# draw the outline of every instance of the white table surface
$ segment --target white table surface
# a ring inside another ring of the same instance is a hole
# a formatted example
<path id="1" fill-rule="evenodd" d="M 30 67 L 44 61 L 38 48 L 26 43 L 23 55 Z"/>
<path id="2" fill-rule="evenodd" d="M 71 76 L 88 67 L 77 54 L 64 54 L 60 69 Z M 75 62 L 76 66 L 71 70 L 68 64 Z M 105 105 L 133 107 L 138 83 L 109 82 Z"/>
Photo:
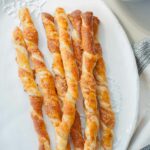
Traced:
<path id="1" fill-rule="evenodd" d="M 120 0 L 104 0 L 116 15 L 118 18 L 120 22 L 126 31 L 131 42 L 135 42 L 139 41 L 148 36 L 150 36 L 150 0 L 144 0 L 137 2 L 132 2 Z"/>

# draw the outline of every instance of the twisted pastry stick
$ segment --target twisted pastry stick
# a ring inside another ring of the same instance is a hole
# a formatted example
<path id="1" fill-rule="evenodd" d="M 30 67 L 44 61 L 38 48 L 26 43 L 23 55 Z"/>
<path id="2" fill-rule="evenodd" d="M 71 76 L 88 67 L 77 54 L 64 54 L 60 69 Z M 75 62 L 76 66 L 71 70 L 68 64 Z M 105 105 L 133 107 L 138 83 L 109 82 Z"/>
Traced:
<path id="1" fill-rule="evenodd" d="M 61 111 L 59 103 L 59 100 L 56 92 L 53 78 L 51 74 L 46 67 L 45 62 L 44 64 L 44 59 L 42 54 L 38 48 L 38 34 L 34 25 L 31 19 L 31 17 L 27 8 L 24 8 L 19 11 L 19 16 L 21 23 L 23 27 L 23 31 L 24 37 L 26 41 L 27 45 L 27 50 L 30 52 L 31 58 L 32 63 L 36 73 L 36 75 L 39 81 L 39 86 L 41 90 L 42 94 L 44 98 L 44 108 L 48 116 L 55 128 L 60 125 L 61 119 Z M 57 137 L 57 132 L 56 135 Z"/>
<path id="2" fill-rule="evenodd" d="M 81 75 L 82 61 L 82 56 L 81 41 L 81 24 L 82 26 L 81 11 L 79 10 L 77 10 L 75 11 L 70 14 L 69 15 L 69 19 L 73 27 L 72 34 L 73 44 L 73 48 L 74 52 L 78 67 L 79 71 L 79 75 Z"/>
<path id="3" fill-rule="evenodd" d="M 68 15 L 70 21 L 73 27 L 72 33 L 73 47 L 74 52 L 77 63 L 78 68 L 79 72 L 79 78 L 81 75 L 82 61 L 82 57 L 81 40 L 81 24 L 82 26 L 81 11 L 79 10 L 77 10 Z M 84 147 L 84 139 L 82 138 L 81 125 L 81 121 L 80 123 L 78 118 L 78 121 L 76 121 L 79 116 L 80 115 L 76 114 L 75 121 L 71 130 L 71 134 L 72 136 L 72 132 L 76 132 L 77 130 L 81 132 L 78 132 L 78 134 L 76 134 L 75 139 L 73 138 L 74 139 L 73 142 L 77 150 L 78 149 L 83 149 Z"/>
<path id="4" fill-rule="evenodd" d="M 57 149 L 65 150 L 66 149 L 66 145 L 70 131 L 71 128 L 74 122 L 75 116 L 75 110 L 76 112 L 75 104 L 78 97 L 78 76 L 76 63 L 74 57 L 72 50 L 71 43 L 71 39 L 69 33 L 69 28 L 68 19 L 64 9 L 60 8 L 57 8 L 55 13 L 55 17 L 58 28 L 59 37 L 60 47 L 60 51 L 64 68 L 67 85 L 67 92 L 66 92 L 64 100 L 63 113 L 62 121 L 60 125 L 57 130 L 58 135 L 57 138 L 59 139 L 59 143 Z"/>
<path id="5" fill-rule="evenodd" d="M 55 77 L 55 83 L 58 95 L 62 102 L 64 101 L 66 92 L 67 92 L 67 84 L 66 82 L 64 70 L 62 62 L 61 55 L 59 49 L 59 43 L 58 34 L 55 25 L 53 16 L 47 13 L 42 13 L 42 19 L 46 34 L 47 38 L 48 47 L 50 51 L 51 52 L 52 52 L 54 60 L 53 65 L 53 70 Z M 84 141 L 82 137 L 81 127 L 81 123 L 79 114 L 76 110 L 75 120 L 71 129 L 71 136 L 74 146 L 74 148 L 80 150 L 78 149 L 83 149 Z"/>
<path id="6" fill-rule="evenodd" d="M 84 140 L 82 136 L 82 133 L 81 122 L 79 113 L 76 111 L 75 115 L 75 119 L 71 129 L 70 135 L 71 134 L 72 141 L 74 145 L 74 150 L 83 150 L 84 148 Z"/>
<path id="7" fill-rule="evenodd" d="M 97 61 L 97 56 L 94 51 L 93 31 L 93 16 L 92 12 L 86 12 L 82 14 L 82 26 L 81 30 L 82 36 L 82 46 L 83 50 L 82 63 L 82 72 L 80 84 L 81 84 L 81 88 L 84 99 L 85 109 L 86 119 L 85 140 L 84 149 L 87 150 L 95 150 L 97 145 L 97 138 L 99 127 L 99 122 L 97 106 L 96 89 L 96 83 L 94 78 L 93 71 Z"/>
<path id="8" fill-rule="evenodd" d="M 21 30 L 18 28 L 17 27 L 14 31 L 13 36 L 15 46 L 17 55 L 17 61 L 19 69 L 18 71 L 19 75 L 20 78 L 23 85 L 24 89 L 28 94 L 29 95 L 32 108 L 31 114 L 35 129 L 38 135 L 39 143 L 39 150 L 50 150 L 50 143 L 47 131 L 46 132 L 46 127 L 43 119 L 42 108 L 43 98 L 40 92 L 39 91 L 34 79 L 34 76 L 30 67 L 29 61 L 28 58 L 28 54 L 26 50 L 26 46 Z"/>
<path id="9" fill-rule="evenodd" d="M 53 55 L 53 63 L 52 68 L 54 73 L 56 89 L 57 89 L 58 96 L 63 103 L 64 99 L 67 89 L 67 85 L 66 81 L 65 76 L 63 65 L 59 48 L 59 39 L 58 35 L 54 22 L 54 17 L 47 13 L 42 13 L 42 19 L 46 35 L 47 39 L 47 42 L 49 50 Z"/>
<path id="10" fill-rule="evenodd" d="M 59 50 L 59 46 L 58 35 L 55 27 L 53 15 L 52 17 L 51 15 L 46 13 L 42 13 L 42 19 L 43 23 L 46 33 L 48 46 L 49 50 L 53 53 L 53 56 L 54 60 L 52 68 L 53 68 L 54 75 L 55 79 L 55 83 L 58 96 L 60 98 L 61 102 L 63 102 L 65 94 L 67 89 L 67 85 L 66 83 L 64 71 L 62 62 L 61 57 Z M 67 149 L 70 149 L 70 145 L 68 143 Z"/>
<path id="11" fill-rule="evenodd" d="M 106 74 L 105 64 L 103 59 L 101 47 L 99 42 L 98 41 L 97 35 L 98 31 L 99 21 L 97 17 L 94 17 L 93 22 L 94 31 L 95 39 L 94 41 L 95 45 L 95 49 L 98 55 L 98 60 L 94 71 L 94 75 L 96 80 L 97 90 L 97 97 L 99 101 L 100 107 L 100 119 L 102 130 L 101 149 L 104 150 L 112 150 L 113 135 L 113 131 L 115 122 L 115 119 L 113 111 L 111 105 L 110 97 L 109 92 L 107 81 Z"/>

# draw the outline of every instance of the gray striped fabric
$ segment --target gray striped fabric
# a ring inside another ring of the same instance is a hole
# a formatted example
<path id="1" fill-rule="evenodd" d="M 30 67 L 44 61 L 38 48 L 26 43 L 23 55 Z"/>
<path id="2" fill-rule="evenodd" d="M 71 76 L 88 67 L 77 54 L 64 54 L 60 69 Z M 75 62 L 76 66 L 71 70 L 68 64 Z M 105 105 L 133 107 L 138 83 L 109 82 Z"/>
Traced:
<path id="1" fill-rule="evenodd" d="M 147 146 L 141 149 L 142 150 L 150 150 L 150 145 L 147 145 Z"/>
<path id="2" fill-rule="evenodd" d="M 140 42 L 135 44 L 134 47 L 134 51 L 137 63 L 139 74 L 140 75 L 147 66 L 148 65 L 150 64 L 150 38 L 147 38 L 145 39 Z M 140 150 L 150 150 L 150 145 L 148 145 L 143 148 Z"/>
<path id="3" fill-rule="evenodd" d="M 134 47 L 134 51 L 136 59 L 139 72 L 140 75 L 146 67 L 150 62 L 150 38 L 147 38 L 145 39 L 140 42 L 135 44 Z"/>

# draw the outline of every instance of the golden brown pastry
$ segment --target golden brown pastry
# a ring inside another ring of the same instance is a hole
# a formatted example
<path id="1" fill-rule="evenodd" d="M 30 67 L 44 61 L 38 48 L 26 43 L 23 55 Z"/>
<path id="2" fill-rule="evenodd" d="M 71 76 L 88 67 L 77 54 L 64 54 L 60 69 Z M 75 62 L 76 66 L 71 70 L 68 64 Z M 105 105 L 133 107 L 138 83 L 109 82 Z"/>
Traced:
<path id="1" fill-rule="evenodd" d="M 48 70 L 44 62 L 44 59 L 42 54 L 38 48 L 38 34 L 36 29 L 31 19 L 31 17 L 27 8 L 24 8 L 19 11 L 19 16 L 21 23 L 23 27 L 23 33 L 25 40 L 27 44 L 27 49 L 30 54 L 31 60 L 32 63 L 36 74 L 36 76 L 39 82 L 39 86 L 42 94 L 44 98 L 44 109 L 46 113 L 51 121 L 55 128 L 61 123 L 61 111 L 59 103 L 59 100 L 56 92 L 55 87 L 54 81 L 52 75 Z M 57 132 L 56 135 L 57 137 Z M 56 142 L 57 144 L 57 141 Z"/>
<path id="2" fill-rule="evenodd" d="M 100 121 L 102 130 L 101 143 L 101 149 L 106 150 L 112 150 L 113 136 L 113 132 L 115 121 L 114 113 L 111 106 L 110 96 L 108 86 L 106 74 L 105 64 L 103 59 L 101 47 L 99 42 L 98 41 L 97 35 L 99 23 L 99 21 L 97 17 L 94 17 L 93 20 L 94 31 L 95 41 L 94 39 L 95 49 L 96 51 L 98 56 L 98 60 L 96 66 L 94 70 L 94 75 L 96 80 L 97 92 L 97 97 L 99 101 L 100 107 Z"/>
<path id="3" fill-rule="evenodd" d="M 82 132 L 81 123 L 80 116 L 78 112 L 79 111 L 76 111 L 74 123 L 73 123 L 70 134 L 71 134 L 72 141 L 74 146 L 74 150 L 83 150 L 84 148 L 84 140 L 82 136 Z"/>
<path id="4" fill-rule="evenodd" d="M 48 47 L 50 51 L 51 53 L 52 51 L 54 61 L 53 62 L 53 70 L 55 79 L 55 83 L 58 95 L 62 102 L 65 98 L 65 95 L 67 91 L 67 85 L 65 77 L 65 73 L 64 70 L 60 53 L 59 48 L 59 43 L 58 34 L 55 25 L 53 16 L 47 13 L 42 13 L 42 19 L 46 34 L 47 38 Z M 77 111 L 76 110 L 76 115 L 74 123 L 71 129 L 71 137 L 74 145 L 74 149 L 83 149 L 84 141 L 82 137 L 81 126 L 80 116 L 79 115 Z"/>
<path id="5" fill-rule="evenodd" d="M 63 104 L 63 114 L 62 121 L 60 125 L 57 129 L 58 136 L 57 137 L 59 145 L 57 148 L 59 150 L 65 150 L 66 148 L 67 141 L 69 136 L 70 130 L 74 122 L 76 109 L 75 107 L 76 101 L 78 97 L 78 76 L 77 67 L 72 49 L 71 40 L 69 33 L 69 28 L 68 19 L 64 9 L 60 8 L 57 8 L 55 14 L 55 19 L 57 24 L 59 36 L 60 50 L 62 60 L 64 68 L 66 81 L 67 83 L 67 92 L 66 92 Z"/>
<path id="6" fill-rule="evenodd" d="M 81 41 L 81 24 L 82 26 L 81 11 L 79 10 L 75 10 L 77 11 L 73 11 L 70 15 L 69 13 L 69 19 L 73 27 L 72 32 L 73 48 L 74 52 L 78 67 L 79 71 L 79 75 L 81 75 L 82 61 L 82 56 Z"/>
<path id="7" fill-rule="evenodd" d="M 73 28 L 72 30 L 72 34 L 70 35 L 72 35 L 73 45 L 73 49 L 77 64 L 79 73 L 79 79 L 81 75 L 82 70 L 81 72 L 82 64 L 82 57 L 81 40 L 81 24 L 82 26 L 81 12 L 80 10 L 76 10 L 72 12 L 72 13 L 68 15 L 70 21 Z M 75 122 L 73 125 L 72 130 L 71 128 L 71 133 L 72 137 L 73 135 L 77 135 L 72 138 L 73 140 L 73 142 L 75 146 L 75 149 L 83 149 L 84 147 L 84 140 L 82 136 L 81 129 L 81 121 L 79 120 L 80 118 L 79 119 L 79 114 L 76 113 Z M 76 133 L 77 134 L 73 134 L 75 131 Z M 76 132 L 78 131 L 79 131 L 81 132 Z"/>
<path id="8" fill-rule="evenodd" d="M 80 85 L 81 85 L 81 89 L 84 99 L 84 100 L 86 119 L 85 139 L 84 149 L 87 150 L 95 150 L 97 146 L 97 138 L 99 127 L 99 122 L 97 106 L 96 89 L 96 84 L 95 79 L 93 73 L 93 71 L 97 61 L 97 56 L 94 50 L 94 46 L 93 27 L 93 16 L 92 12 L 86 12 L 81 15 L 82 19 L 82 26 L 81 30 L 82 38 L 82 46 L 83 50 L 82 61 L 82 71 Z"/>
<path id="9" fill-rule="evenodd" d="M 42 19 L 44 27 L 46 34 L 48 47 L 50 51 L 53 55 L 53 62 L 52 67 L 54 75 L 56 88 L 57 90 L 58 96 L 63 103 L 65 95 L 65 94 L 67 90 L 67 84 L 66 82 L 64 70 L 62 61 L 59 48 L 59 42 L 58 35 L 54 22 L 54 17 L 47 13 L 42 13 Z"/>
<path id="10" fill-rule="evenodd" d="M 27 93 L 29 95 L 32 108 L 31 114 L 35 129 L 38 135 L 39 143 L 39 150 L 50 150 L 50 143 L 47 131 L 46 132 L 46 127 L 43 118 L 42 110 L 43 98 L 35 82 L 33 73 L 30 67 L 27 50 L 26 51 L 26 46 L 21 30 L 18 28 L 14 29 L 13 38 L 16 50 L 18 67 L 19 68 L 18 70 L 19 76 L 23 85 L 24 89 Z"/>

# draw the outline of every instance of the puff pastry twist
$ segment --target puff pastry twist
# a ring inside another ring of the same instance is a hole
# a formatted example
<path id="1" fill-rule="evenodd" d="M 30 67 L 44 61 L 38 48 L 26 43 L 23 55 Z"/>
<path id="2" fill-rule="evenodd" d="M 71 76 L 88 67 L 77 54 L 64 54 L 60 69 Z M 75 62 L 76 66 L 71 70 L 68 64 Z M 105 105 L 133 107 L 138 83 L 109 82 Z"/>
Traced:
<path id="1" fill-rule="evenodd" d="M 54 81 L 52 75 L 48 70 L 45 65 L 43 56 L 39 49 L 38 48 L 38 34 L 34 25 L 31 19 L 31 17 L 27 8 L 24 8 L 19 11 L 19 16 L 21 23 L 23 27 L 23 32 L 25 40 L 27 44 L 27 50 L 30 52 L 31 58 L 32 63 L 36 73 L 37 78 L 39 81 L 39 86 L 41 90 L 41 92 L 44 98 L 44 109 L 46 113 L 51 121 L 55 128 L 61 123 L 61 111 L 59 103 L 59 100 L 56 92 L 55 87 Z M 57 132 L 56 135 L 57 137 Z M 56 142 L 57 144 L 57 141 Z"/>
<path id="2" fill-rule="evenodd" d="M 96 51 L 98 56 L 98 60 L 94 71 L 94 75 L 96 80 L 97 92 L 97 96 L 100 106 L 100 122 L 102 130 L 101 143 L 101 149 L 104 150 L 112 150 L 113 135 L 113 131 L 115 122 L 115 118 L 114 113 L 111 106 L 110 96 L 108 86 L 106 74 L 105 64 L 103 58 L 102 54 L 102 50 L 99 42 L 98 41 L 97 35 L 98 31 L 99 21 L 97 17 L 94 17 L 93 20 L 94 31 L 95 39 L 94 37 L 95 49 Z"/>
<path id="3" fill-rule="evenodd" d="M 66 14 L 63 8 L 57 8 L 55 14 L 55 19 L 57 24 L 58 30 L 60 47 L 60 51 L 64 68 L 66 81 L 67 83 L 67 91 L 65 95 L 63 106 L 63 114 L 62 121 L 60 125 L 57 130 L 58 136 L 57 135 L 58 143 L 59 143 L 57 149 L 61 150 L 65 150 L 66 149 L 66 145 L 70 131 L 71 128 L 74 122 L 76 109 L 75 106 L 76 101 L 78 97 L 78 75 L 77 68 L 74 56 L 72 49 L 71 43 L 71 39 L 69 33 L 69 28 L 68 19 Z"/>
<path id="4" fill-rule="evenodd" d="M 94 51 L 93 31 L 93 16 L 92 12 L 86 12 L 81 15 L 82 19 L 82 26 L 81 30 L 82 38 L 82 46 L 83 50 L 82 63 L 82 70 L 81 79 L 80 83 L 82 92 L 84 99 L 85 108 L 86 120 L 85 139 L 84 149 L 87 150 L 95 150 L 97 146 L 97 138 L 99 127 L 99 122 L 97 106 L 96 89 L 96 83 L 94 78 L 93 71 L 97 61 L 97 56 Z"/>
<path id="5" fill-rule="evenodd" d="M 74 54 L 77 62 L 79 73 L 79 75 L 81 75 L 82 61 L 82 55 L 81 40 L 82 42 L 81 35 L 81 24 L 82 26 L 81 12 L 80 10 L 76 10 L 74 11 L 70 14 L 69 15 L 69 19 L 73 27 L 72 32 L 71 36 L 72 34 L 73 46 Z"/>
<path id="6" fill-rule="evenodd" d="M 59 39 L 57 31 L 55 25 L 54 21 L 54 17 L 47 13 L 42 13 L 42 19 L 46 35 L 47 39 L 47 44 L 50 51 L 53 55 L 53 61 L 52 68 L 54 73 L 55 83 L 58 95 L 58 96 L 63 103 L 65 95 L 65 94 L 67 90 L 67 85 L 66 81 L 65 76 L 63 65 L 59 48 Z"/>
<path id="7" fill-rule="evenodd" d="M 52 52 L 53 56 L 53 63 L 52 67 L 54 74 L 54 76 L 55 84 L 58 96 L 61 101 L 60 100 L 61 105 L 60 103 L 61 106 L 67 89 L 67 85 L 65 79 L 64 71 L 63 66 L 59 49 L 59 44 L 58 35 L 54 22 L 54 17 L 47 13 L 42 13 L 42 19 L 46 34 L 47 38 L 47 42 L 49 50 Z M 69 142 L 66 149 L 69 150 L 70 148 Z"/>
<path id="8" fill-rule="evenodd" d="M 46 34 L 47 38 L 48 47 L 50 51 L 51 53 L 52 51 L 54 61 L 53 62 L 53 70 L 55 77 L 55 83 L 58 95 L 62 102 L 65 98 L 65 95 L 67 91 L 67 85 L 65 77 L 65 74 L 62 61 L 61 56 L 59 49 L 59 40 L 58 35 L 54 21 L 54 17 L 47 13 L 42 13 L 42 19 Z M 83 149 L 83 141 L 84 141 L 82 137 L 81 127 L 81 123 L 79 113 L 76 111 L 75 119 L 73 125 L 71 129 L 71 137 L 74 145 L 74 149 Z"/>
<path id="9" fill-rule="evenodd" d="M 74 11 L 70 14 L 68 16 L 72 26 L 73 27 L 71 35 L 72 35 L 73 47 L 74 53 L 76 60 L 78 68 L 79 74 L 79 79 L 81 75 L 82 70 L 81 72 L 82 64 L 82 57 L 81 40 L 81 24 L 82 26 L 81 12 L 80 10 L 76 10 Z M 78 121 L 76 121 L 79 116 L 80 115 L 76 114 L 75 121 L 71 130 L 71 136 L 73 132 L 76 132 L 75 137 L 74 139 L 73 137 L 73 142 L 75 146 L 75 149 L 84 149 L 84 140 L 82 136 L 81 127 L 81 121 L 80 123 L 78 118 Z"/>
<path id="10" fill-rule="evenodd" d="M 31 114 L 35 129 L 38 135 L 39 143 L 39 150 L 50 150 L 50 143 L 47 131 L 46 132 L 46 127 L 43 118 L 42 110 L 43 98 L 35 82 L 33 73 L 30 67 L 27 50 L 26 51 L 26 46 L 21 30 L 18 28 L 14 29 L 13 38 L 16 50 L 18 67 L 18 73 L 25 91 L 26 91 L 30 98 L 30 100 L 32 108 Z"/>

